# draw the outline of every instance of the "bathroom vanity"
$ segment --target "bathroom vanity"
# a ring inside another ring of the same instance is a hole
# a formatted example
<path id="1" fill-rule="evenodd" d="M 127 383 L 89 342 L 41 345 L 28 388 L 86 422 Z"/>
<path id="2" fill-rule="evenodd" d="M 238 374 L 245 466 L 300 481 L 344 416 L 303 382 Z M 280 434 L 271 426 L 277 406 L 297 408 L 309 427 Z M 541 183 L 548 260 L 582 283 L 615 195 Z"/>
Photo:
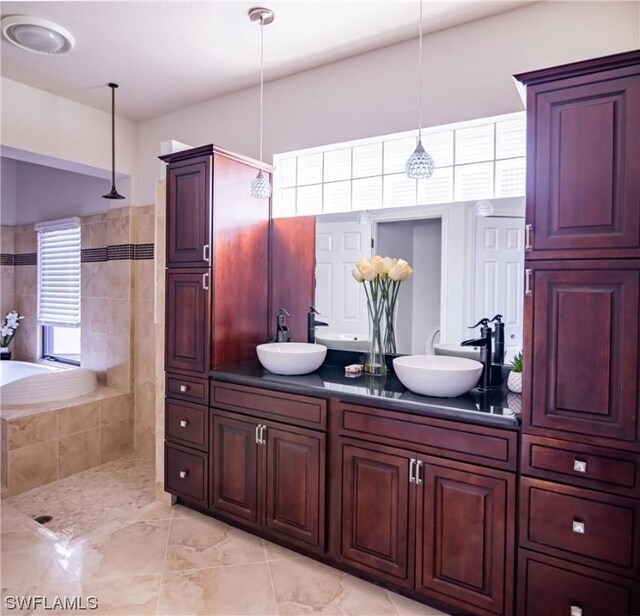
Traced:
<path id="1" fill-rule="evenodd" d="M 520 421 L 502 395 L 435 399 L 410 394 L 394 379 L 345 378 L 342 367 L 327 362 L 314 374 L 287 378 L 266 373 L 255 360 L 255 346 L 274 334 L 275 311 L 284 305 L 294 314 L 292 340 L 305 340 L 305 313 L 313 301 L 314 224 L 312 218 L 272 220 L 267 231 L 268 203 L 237 206 L 244 197 L 226 198 L 222 187 L 247 193 L 256 165 L 210 146 L 168 157 L 165 488 L 183 503 L 330 564 L 448 611 L 478 615 L 577 616 L 640 614 L 640 196 L 640 51 L 519 75 L 527 87 L 528 153 L 524 296 L 524 379 Z M 274 275 L 274 262 L 287 276 Z"/>
<path id="2" fill-rule="evenodd" d="M 516 479 L 519 416 L 507 407 L 507 392 L 447 399 L 428 398 L 407 392 L 392 374 L 384 380 L 362 376 L 354 379 L 343 376 L 343 367 L 326 365 L 311 375 L 286 377 L 269 374 L 255 361 L 212 371 L 208 415 L 190 415 L 188 403 L 180 401 L 179 389 L 167 410 L 166 487 L 182 501 L 228 522 L 419 599 L 473 614 L 512 614 L 514 576 Z"/>

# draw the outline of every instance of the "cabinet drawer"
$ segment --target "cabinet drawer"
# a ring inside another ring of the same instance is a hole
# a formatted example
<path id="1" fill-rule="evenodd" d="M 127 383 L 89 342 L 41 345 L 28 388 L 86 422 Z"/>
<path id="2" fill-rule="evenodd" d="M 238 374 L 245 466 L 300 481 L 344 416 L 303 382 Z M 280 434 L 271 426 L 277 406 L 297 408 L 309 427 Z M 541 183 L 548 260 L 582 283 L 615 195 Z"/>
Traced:
<path id="1" fill-rule="evenodd" d="M 208 407 L 194 404 L 167 399 L 165 405 L 165 438 L 172 441 L 175 441 L 184 445 L 196 447 L 203 450 L 207 450 L 208 418 Z"/>
<path id="2" fill-rule="evenodd" d="M 204 453 L 167 443 L 165 447 L 165 489 L 176 496 L 185 498 L 202 505 L 206 505 L 207 467 L 207 457 Z"/>
<path id="3" fill-rule="evenodd" d="M 326 429 L 326 400 L 317 398 L 268 390 L 221 382 L 213 381 L 210 404 L 219 408 L 233 410 L 264 419 L 272 419 L 294 425 L 319 429 Z"/>
<path id="4" fill-rule="evenodd" d="M 601 567 L 626 575 L 637 574 L 640 570 L 639 562 L 640 556 L 640 502 L 624 498 L 532 479 L 524 478 L 522 482 L 521 504 L 522 520 L 520 545 L 591 566 Z"/>
<path id="5" fill-rule="evenodd" d="M 458 422 L 429 418 L 413 414 L 394 411 L 390 411 L 348 403 L 339 403 L 340 416 L 339 425 L 341 435 L 374 441 L 414 451 L 448 457 L 465 462 L 474 462 L 502 469 L 515 470 L 517 462 L 517 432 L 490 428 Z"/>
<path id="6" fill-rule="evenodd" d="M 640 455 L 553 439 L 523 435 L 522 473 L 581 486 L 618 493 L 635 497 L 640 497 Z"/>
<path id="7" fill-rule="evenodd" d="M 166 394 L 168 397 L 181 399 L 202 404 L 208 404 L 209 384 L 208 379 L 205 379 L 168 373 L 166 376 Z"/>
<path id="8" fill-rule="evenodd" d="M 585 616 L 610 614 L 622 616 L 638 613 L 638 589 L 634 587 L 633 581 L 613 576 L 568 562 L 520 549 L 519 555 L 518 608 L 518 616 Z"/>

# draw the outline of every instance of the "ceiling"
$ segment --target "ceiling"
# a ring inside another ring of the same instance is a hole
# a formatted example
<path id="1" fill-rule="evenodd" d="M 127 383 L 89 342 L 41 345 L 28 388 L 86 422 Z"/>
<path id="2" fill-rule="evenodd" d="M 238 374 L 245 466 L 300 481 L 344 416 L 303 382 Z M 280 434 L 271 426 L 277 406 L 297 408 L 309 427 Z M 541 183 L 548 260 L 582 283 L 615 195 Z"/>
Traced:
<path id="1" fill-rule="evenodd" d="M 75 50 L 63 56 L 45 56 L 24 51 L 2 40 L 2 74 L 6 77 L 106 111 L 110 110 L 110 93 L 105 83 L 115 80 L 120 86 L 117 95 L 117 113 L 133 120 L 143 120 L 251 86 L 258 82 L 259 58 L 259 27 L 248 20 L 247 11 L 262 1 L 255 2 L 125 1 L 116 2 L 88 1 L 1 2 L 1 15 L 33 15 L 53 20 L 71 31 L 76 40 Z M 414 0 L 342 1 L 307 1 L 289 2 L 266 0 L 263 4 L 275 11 L 274 23 L 265 27 L 265 79 L 270 80 L 415 37 L 417 33 L 418 1 Z M 446 28 L 532 3 L 524 0 L 459 2 L 451 0 L 444 2 L 424 2 L 424 32 Z"/>

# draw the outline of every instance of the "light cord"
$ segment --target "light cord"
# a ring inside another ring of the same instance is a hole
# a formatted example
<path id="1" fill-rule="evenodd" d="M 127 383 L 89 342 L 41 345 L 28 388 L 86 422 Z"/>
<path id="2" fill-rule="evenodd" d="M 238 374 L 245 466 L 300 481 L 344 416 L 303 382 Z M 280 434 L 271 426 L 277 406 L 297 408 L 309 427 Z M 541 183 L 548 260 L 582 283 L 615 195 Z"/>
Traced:
<path id="1" fill-rule="evenodd" d="M 259 159 L 262 163 L 263 157 L 263 92 L 264 88 L 263 67 L 264 43 L 263 28 L 264 30 L 264 16 L 260 16 L 260 21 L 260 104 L 260 118 L 259 141 Z"/>
<path id="2" fill-rule="evenodd" d="M 420 0 L 419 5 L 420 9 L 419 30 L 419 82 L 418 86 L 419 92 L 419 131 L 418 136 L 421 143 L 422 118 L 422 74 L 423 52 L 423 2 Z"/>
<path id="3" fill-rule="evenodd" d="M 111 86 L 112 102 L 112 165 L 112 186 L 115 186 L 115 87 Z"/>

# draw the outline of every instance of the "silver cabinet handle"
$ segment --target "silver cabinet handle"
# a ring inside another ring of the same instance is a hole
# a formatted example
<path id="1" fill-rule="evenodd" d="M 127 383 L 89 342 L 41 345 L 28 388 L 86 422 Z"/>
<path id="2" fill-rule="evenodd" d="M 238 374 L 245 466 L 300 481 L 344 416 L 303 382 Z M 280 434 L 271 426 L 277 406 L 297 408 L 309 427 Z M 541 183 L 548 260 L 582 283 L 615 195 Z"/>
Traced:
<path id="1" fill-rule="evenodd" d="M 570 607 L 570 616 L 583 616 L 583 611 L 581 607 L 577 605 L 573 604 Z"/>
<path id="2" fill-rule="evenodd" d="M 573 463 L 573 470 L 580 473 L 586 473 L 587 471 L 587 463 L 588 462 L 575 459 Z"/>
<path id="3" fill-rule="evenodd" d="M 415 483 L 414 470 L 416 462 L 416 459 L 411 458 L 409 468 L 409 482 L 411 483 Z"/>
<path id="4" fill-rule="evenodd" d="M 204 246 L 203 244 L 203 261 L 205 261 L 208 265 L 210 261 L 210 246 L 209 244 L 205 244 Z"/>
<path id="5" fill-rule="evenodd" d="M 205 272 L 207 273 L 202 274 L 202 287 L 205 291 L 209 289 L 209 272 Z"/>
<path id="6" fill-rule="evenodd" d="M 188 391 L 188 386 L 183 384 L 184 385 L 180 385 L 180 392 L 184 393 Z"/>
<path id="7" fill-rule="evenodd" d="M 181 470 L 180 472 L 179 470 L 179 476 L 181 479 L 185 479 L 187 477 L 188 473 L 189 472 L 185 470 Z"/>
<path id="8" fill-rule="evenodd" d="M 260 433 L 260 444 L 262 445 L 266 445 L 266 435 L 267 427 L 266 425 L 262 425 Z"/>
<path id="9" fill-rule="evenodd" d="M 528 252 L 532 250 L 531 236 L 532 234 L 532 224 L 526 224 L 525 227 L 525 251 Z"/>
<path id="10" fill-rule="evenodd" d="M 525 296 L 532 296 L 531 282 L 531 278 L 532 270 L 530 269 L 525 269 Z"/>
<path id="11" fill-rule="evenodd" d="M 581 534 L 585 534 L 586 531 L 585 524 L 576 520 L 573 520 L 572 526 L 572 530 L 574 533 Z"/>
<path id="12" fill-rule="evenodd" d="M 421 471 L 423 466 L 423 462 L 419 460 L 418 462 L 417 460 L 416 471 L 416 484 L 418 485 L 422 485 L 423 481 L 421 475 Z"/>
<path id="13" fill-rule="evenodd" d="M 262 424 L 258 424 L 256 427 L 255 432 L 255 440 L 256 444 L 261 444 L 260 437 L 261 436 L 259 436 Z"/>
<path id="14" fill-rule="evenodd" d="M 186 420 L 180 420 L 179 424 L 181 428 L 186 428 L 188 425 L 188 421 Z"/>

